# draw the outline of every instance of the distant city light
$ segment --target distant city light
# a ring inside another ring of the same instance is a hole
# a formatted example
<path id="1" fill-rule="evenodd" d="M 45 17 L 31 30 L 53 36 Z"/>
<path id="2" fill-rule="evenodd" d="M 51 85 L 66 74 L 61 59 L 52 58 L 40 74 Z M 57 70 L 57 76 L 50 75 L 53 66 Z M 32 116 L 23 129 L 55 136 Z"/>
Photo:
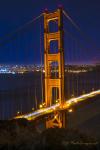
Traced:
<path id="1" fill-rule="evenodd" d="M 44 66 L 38 65 L 0 65 L 0 74 L 21 74 L 29 72 L 40 72 L 45 73 L 45 71 Z M 96 66 L 97 65 L 92 66 L 94 65 L 79 65 L 81 66 L 77 65 L 65 65 L 65 72 L 69 73 L 73 73 L 77 74 L 81 73 L 85 73 L 89 71 L 92 71 Z M 55 66 L 53 66 L 52 70 L 51 68 L 51 73 L 57 73 L 58 71 L 58 66 L 56 66 L 56 70 L 55 71 Z"/>

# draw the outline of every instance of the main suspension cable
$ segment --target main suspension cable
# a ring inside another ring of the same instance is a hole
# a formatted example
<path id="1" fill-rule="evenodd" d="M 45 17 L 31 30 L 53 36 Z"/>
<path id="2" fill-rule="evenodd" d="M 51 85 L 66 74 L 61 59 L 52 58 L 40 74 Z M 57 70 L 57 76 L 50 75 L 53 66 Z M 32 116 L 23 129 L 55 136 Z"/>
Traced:
<path id="1" fill-rule="evenodd" d="M 17 33 L 24 30 L 26 27 L 30 25 L 44 15 L 43 14 L 42 12 L 41 14 L 30 21 L 21 26 L 14 31 L 13 31 L 10 33 L 5 35 L 4 37 L 0 38 L 1 43 L 0 41 L 0 46 L 2 46 L 10 40 L 13 38 L 11 37 L 14 37 L 16 33 Z"/>
<path id="2" fill-rule="evenodd" d="M 83 32 L 81 29 L 69 15 L 68 12 L 67 13 L 64 9 L 63 12 L 64 15 L 71 23 L 77 30 L 80 34 L 81 36 L 82 34 L 82 36 L 85 40 L 86 41 L 91 43 L 94 47 L 95 48 L 97 49 L 96 43 L 87 35 L 84 33 Z"/>

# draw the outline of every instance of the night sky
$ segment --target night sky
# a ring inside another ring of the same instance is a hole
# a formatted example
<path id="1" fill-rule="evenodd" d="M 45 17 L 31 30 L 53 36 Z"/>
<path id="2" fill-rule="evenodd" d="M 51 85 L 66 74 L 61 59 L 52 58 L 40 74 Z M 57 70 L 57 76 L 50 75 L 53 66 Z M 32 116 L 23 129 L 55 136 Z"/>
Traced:
<path id="1" fill-rule="evenodd" d="M 72 32 L 73 36 L 78 36 L 76 37 L 80 40 L 75 40 L 77 39 L 71 41 L 70 38 L 69 38 L 65 36 L 65 62 L 68 63 L 85 63 L 87 64 L 100 62 L 100 1 L 98 0 L 43 0 L 0 0 L 0 64 L 25 64 L 23 63 L 30 64 L 38 64 L 41 62 L 40 59 L 40 46 L 41 44 L 42 54 L 43 56 L 43 18 L 35 22 L 26 29 L 25 30 L 15 34 L 13 37 L 5 36 L 10 33 L 31 20 L 42 13 L 46 7 L 49 11 L 53 11 L 57 9 L 58 5 L 62 5 L 64 9 L 64 10 L 68 11 L 69 14 L 72 18 L 79 26 L 84 34 L 84 41 L 80 37 L 82 36 L 77 34 L 75 30 L 71 25 L 69 30 L 67 27 L 68 26 L 67 21 L 64 20 L 64 28 L 69 31 Z M 81 46 L 80 46 L 79 42 L 81 42 L 85 43 Z M 41 38 L 40 40 L 40 36 L 41 34 Z"/>

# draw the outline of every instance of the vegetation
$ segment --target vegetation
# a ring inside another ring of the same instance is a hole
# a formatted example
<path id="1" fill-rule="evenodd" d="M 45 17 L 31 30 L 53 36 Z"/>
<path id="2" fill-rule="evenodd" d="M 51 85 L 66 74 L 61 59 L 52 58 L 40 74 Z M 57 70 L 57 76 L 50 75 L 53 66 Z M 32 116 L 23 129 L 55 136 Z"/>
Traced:
<path id="1" fill-rule="evenodd" d="M 0 150 L 99 150 L 99 144 L 96 139 L 94 139 L 81 133 L 77 130 L 67 129 L 57 129 L 59 128 L 51 129 L 47 129 L 40 133 L 35 126 L 34 122 L 28 122 L 27 120 L 23 119 L 17 119 L 19 120 L 4 121 L 0 121 Z"/>

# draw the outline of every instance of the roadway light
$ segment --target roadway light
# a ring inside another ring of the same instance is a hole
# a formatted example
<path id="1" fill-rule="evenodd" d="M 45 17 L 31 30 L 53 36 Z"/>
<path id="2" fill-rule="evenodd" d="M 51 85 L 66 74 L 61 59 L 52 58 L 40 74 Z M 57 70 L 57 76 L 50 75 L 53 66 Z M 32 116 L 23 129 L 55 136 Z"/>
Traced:
<path id="1" fill-rule="evenodd" d="M 20 111 L 17 111 L 17 115 L 21 114 L 20 113 Z"/>
<path id="2" fill-rule="evenodd" d="M 39 106 L 40 109 L 43 107 L 41 103 Z"/>
<path id="3" fill-rule="evenodd" d="M 68 106 L 69 105 L 70 106 L 72 102 L 71 100 L 70 100 L 66 102 Z"/>
<path id="4" fill-rule="evenodd" d="M 33 106 L 32 111 L 34 111 L 34 107 Z"/>
<path id="5" fill-rule="evenodd" d="M 55 110 L 57 108 L 54 107 L 53 109 Z"/>
<path id="6" fill-rule="evenodd" d="M 58 100 L 56 100 L 56 103 L 58 103 Z"/>
<path id="7" fill-rule="evenodd" d="M 55 114 L 54 118 L 56 119 L 57 117 Z"/>
<path id="8" fill-rule="evenodd" d="M 78 103 L 77 99 L 75 99 L 74 102 L 77 103 Z"/>
<path id="9" fill-rule="evenodd" d="M 66 106 L 69 107 L 70 107 L 71 104 L 69 103 L 68 102 Z"/>
<path id="10" fill-rule="evenodd" d="M 47 104 L 45 102 L 41 105 L 45 106 Z"/>
<path id="11" fill-rule="evenodd" d="M 68 112 L 71 113 L 74 111 L 72 109 L 68 109 Z"/>
<path id="12" fill-rule="evenodd" d="M 63 103 L 62 108 L 65 108 L 65 105 Z"/>

